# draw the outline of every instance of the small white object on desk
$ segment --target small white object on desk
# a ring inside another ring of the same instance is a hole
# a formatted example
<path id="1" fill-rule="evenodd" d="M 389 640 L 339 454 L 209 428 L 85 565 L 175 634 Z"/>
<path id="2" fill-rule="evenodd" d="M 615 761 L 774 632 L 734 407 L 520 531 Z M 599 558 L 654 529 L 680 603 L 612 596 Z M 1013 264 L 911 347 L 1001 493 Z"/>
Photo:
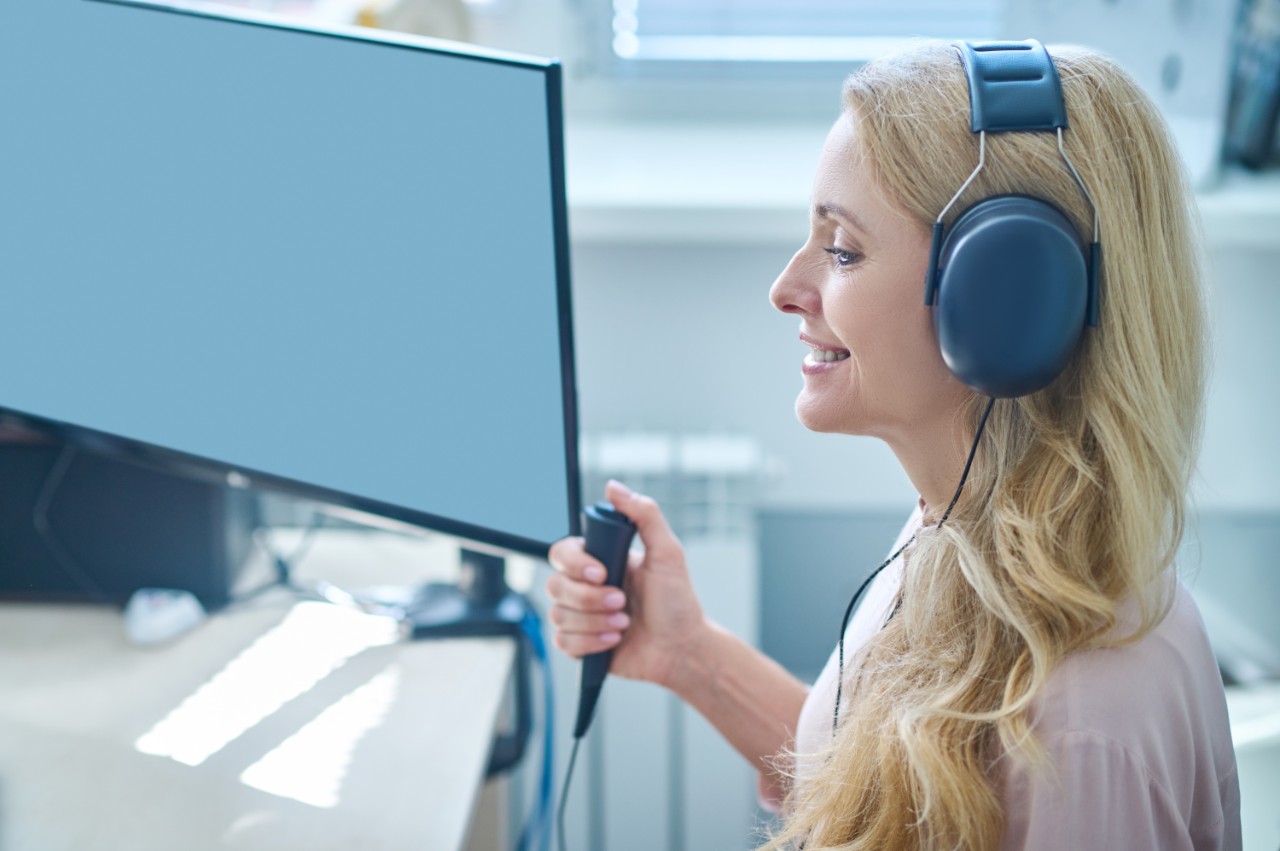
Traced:
<path id="1" fill-rule="evenodd" d="M 124 610 L 124 628 L 126 637 L 132 644 L 149 645 L 159 644 L 179 637 L 204 622 L 206 615 L 204 608 L 191 592 L 177 589 L 157 588 L 143 588 L 134 592 L 128 601 Z"/>

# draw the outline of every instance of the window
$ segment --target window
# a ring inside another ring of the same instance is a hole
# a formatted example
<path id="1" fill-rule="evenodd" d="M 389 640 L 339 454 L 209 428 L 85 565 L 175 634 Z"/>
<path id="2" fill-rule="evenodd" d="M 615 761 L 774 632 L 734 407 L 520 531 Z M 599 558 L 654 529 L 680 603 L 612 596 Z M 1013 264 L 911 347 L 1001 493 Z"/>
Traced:
<path id="1" fill-rule="evenodd" d="M 995 37 L 1001 30 L 1002 0 L 729 0 L 612 0 L 612 54 L 623 61 L 837 62 L 868 59 L 905 37 L 920 36 L 950 39 Z"/>

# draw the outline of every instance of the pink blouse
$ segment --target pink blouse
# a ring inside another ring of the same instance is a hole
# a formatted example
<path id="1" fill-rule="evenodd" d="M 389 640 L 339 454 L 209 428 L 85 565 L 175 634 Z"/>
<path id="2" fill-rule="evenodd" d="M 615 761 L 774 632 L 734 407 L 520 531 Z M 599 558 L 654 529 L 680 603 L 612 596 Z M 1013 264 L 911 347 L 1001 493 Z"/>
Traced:
<path id="1" fill-rule="evenodd" d="M 1187 589 L 1178 581 L 1173 607 L 1163 621 L 1140 641 L 1118 648 L 1080 652 L 1068 658 L 1052 676 L 1034 711 L 1035 731 L 1053 761 L 1056 776 L 1037 776 L 1013 760 L 1004 761 L 1001 777 L 1008 822 L 1000 851 L 1079 851 L 1085 849 L 1236 851 L 1241 848 L 1238 778 L 1222 682 L 1200 615 Z M 796 737 L 798 783 L 814 770 L 814 756 L 830 738 L 838 663 L 834 651 L 801 709 Z M 859 650 L 884 624 L 902 582 L 902 559 L 896 560 L 873 581 L 845 634 L 846 669 Z M 922 512 L 918 504 L 890 553 L 920 527 Z M 776 812 L 781 801 L 761 782 L 761 804 Z"/>

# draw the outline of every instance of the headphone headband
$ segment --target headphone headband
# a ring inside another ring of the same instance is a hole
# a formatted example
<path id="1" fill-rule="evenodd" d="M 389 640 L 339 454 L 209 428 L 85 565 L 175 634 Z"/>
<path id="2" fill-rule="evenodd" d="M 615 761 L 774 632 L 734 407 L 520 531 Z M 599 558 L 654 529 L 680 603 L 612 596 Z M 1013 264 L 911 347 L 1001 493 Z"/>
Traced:
<path id="1" fill-rule="evenodd" d="M 972 388 L 990 397 L 1018 397 L 1045 388 L 1065 369 L 1086 327 L 1097 324 L 1100 253 L 1097 211 L 1063 144 L 1063 131 L 1067 126 L 1065 100 L 1058 72 L 1046 48 L 1037 40 L 1021 42 L 956 42 L 969 87 L 971 130 L 978 135 L 978 164 L 940 212 L 934 224 L 925 289 L 925 304 L 931 306 L 942 359 L 955 376 Z M 998 195 L 979 201 L 958 217 L 948 230 L 944 223 L 949 210 L 961 198 L 986 164 L 986 134 L 1006 132 L 1047 132 L 1055 134 L 1063 161 L 1094 212 L 1094 239 L 1086 250 L 1069 217 L 1046 200 L 1020 195 Z"/>
<path id="2" fill-rule="evenodd" d="M 1036 39 L 1022 41 L 982 42 L 956 42 L 967 77 L 970 99 L 972 132 L 1048 131 L 1067 128 L 1066 107 L 1058 72 L 1044 45 Z"/>

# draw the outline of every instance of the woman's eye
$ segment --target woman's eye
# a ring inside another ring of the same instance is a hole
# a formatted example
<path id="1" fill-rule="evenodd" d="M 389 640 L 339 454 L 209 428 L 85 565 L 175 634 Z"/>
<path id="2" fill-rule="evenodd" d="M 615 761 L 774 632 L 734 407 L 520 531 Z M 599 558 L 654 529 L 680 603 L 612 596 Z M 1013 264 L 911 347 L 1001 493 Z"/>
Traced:
<path id="1" fill-rule="evenodd" d="M 835 257 L 835 265 L 840 268 L 845 268 L 854 264 L 858 260 L 860 255 L 853 252 L 843 250 L 836 248 L 826 248 L 825 251 Z"/>

